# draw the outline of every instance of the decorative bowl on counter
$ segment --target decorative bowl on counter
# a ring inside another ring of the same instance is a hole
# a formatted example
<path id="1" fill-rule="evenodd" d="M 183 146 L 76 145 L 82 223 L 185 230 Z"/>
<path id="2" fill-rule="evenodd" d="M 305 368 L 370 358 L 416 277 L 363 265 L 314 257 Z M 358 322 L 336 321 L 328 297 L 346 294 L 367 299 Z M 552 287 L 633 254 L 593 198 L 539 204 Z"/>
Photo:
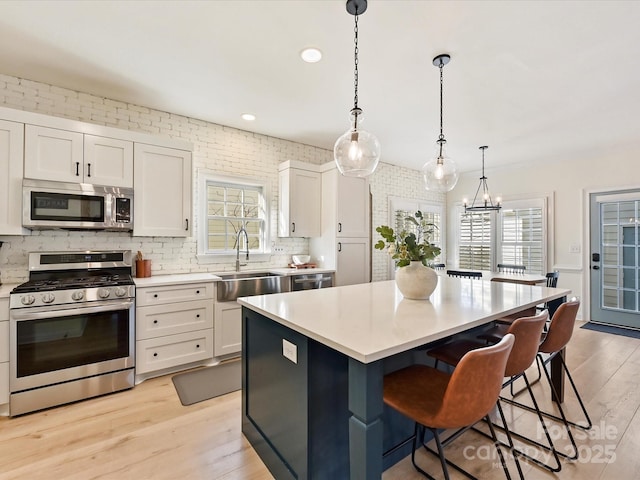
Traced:
<path id="1" fill-rule="evenodd" d="M 292 255 L 292 260 L 294 264 L 298 265 L 302 265 L 308 263 L 310 259 L 310 255 Z"/>

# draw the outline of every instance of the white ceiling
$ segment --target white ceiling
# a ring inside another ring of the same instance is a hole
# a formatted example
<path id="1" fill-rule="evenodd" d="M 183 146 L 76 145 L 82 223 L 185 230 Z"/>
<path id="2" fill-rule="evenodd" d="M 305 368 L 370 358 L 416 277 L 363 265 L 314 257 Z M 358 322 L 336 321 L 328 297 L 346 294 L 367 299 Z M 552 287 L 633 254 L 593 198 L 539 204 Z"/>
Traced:
<path id="1" fill-rule="evenodd" d="M 359 106 L 365 111 L 365 128 L 380 138 L 383 161 L 419 169 L 432 154 L 439 131 L 439 72 L 431 60 L 440 53 L 449 53 L 453 59 L 444 69 L 444 131 L 450 154 L 465 172 L 480 169 L 480 145 L 490 145 L 486 154 L 487 170 L 510 163 L 559 161 L 593 156 L 610 159 L 615 152 L 640 152 L 640 1 L 468 1 L 370 0 L 368 10 L 359 18 Z M 5 1 L 0 2 L 0 72 L 328 149 L 348 127 L 348 113 L 353 105 L 353 17 L 346 12 L 344 0 L 82 1 Z M 298 54 L 306 46 L 320 47 L 325 56 L 319 64 L 305 64 Z M 249 124 L 239 117 L 243 112 L 254 112 L 258 120 Z"/>

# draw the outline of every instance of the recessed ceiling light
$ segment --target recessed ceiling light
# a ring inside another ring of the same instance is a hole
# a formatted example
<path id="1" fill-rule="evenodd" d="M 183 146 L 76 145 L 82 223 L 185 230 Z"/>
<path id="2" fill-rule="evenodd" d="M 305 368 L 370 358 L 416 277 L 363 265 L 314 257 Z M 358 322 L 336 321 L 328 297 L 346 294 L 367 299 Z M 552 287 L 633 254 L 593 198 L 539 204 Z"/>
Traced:
<path id="1" fill-rule="evenodd" d="M 305 48 L 300 54 L 303 60 L 308 63 L 315 63 L 320 61 L 322 57 L 322 53 L 319 49 L 315 48 Z"/>
<path id="2" fill-rule="evenodd" d="M 256 118 L 255 114 L 245 113 L 241 115 L 241 117 L 242 119 L 248 121 L 254 121 Z"/>

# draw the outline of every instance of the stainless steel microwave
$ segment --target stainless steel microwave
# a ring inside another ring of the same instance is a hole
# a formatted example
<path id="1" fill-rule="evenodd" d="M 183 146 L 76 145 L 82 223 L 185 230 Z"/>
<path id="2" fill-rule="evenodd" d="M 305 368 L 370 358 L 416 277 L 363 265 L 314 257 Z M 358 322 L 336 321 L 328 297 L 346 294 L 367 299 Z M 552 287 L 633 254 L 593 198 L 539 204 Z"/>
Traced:
<path id="1" fill-rule="evenodd" d="M 133 230 L 133 189 L 127 188 L 45 181 L 24 179 L 23 184 L 23 227 L 30 229 L 79 229 L 125 231 Z"/>

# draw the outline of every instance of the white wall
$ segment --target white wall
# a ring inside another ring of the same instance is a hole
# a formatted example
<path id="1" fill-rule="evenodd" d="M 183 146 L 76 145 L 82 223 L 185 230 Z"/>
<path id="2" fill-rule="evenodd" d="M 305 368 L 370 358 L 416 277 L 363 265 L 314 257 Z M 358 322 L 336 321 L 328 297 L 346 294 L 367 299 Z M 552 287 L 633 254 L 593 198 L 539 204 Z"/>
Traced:
<path id="1" fill-rule="evenodd" d="M 495 170 L 485 170 L 491 196 L 502 196 L 504 200 L 513 197 L 540 196 L 548 193 L 552 195 L 555 214 L 549 219 L 553 232 L 552 251 L 547 263 L 548 270 L 560 270 L 559 286 L 571 289 L 573 293 L 582 299 L 582 312 L 589 312 L 584 303 L 588 303 L 589 264 L 589 211 L 585 200 L 591 190 L 614 190 L 640 187 L 640 164 L 635 153 L 621 149 L 615 151 L 613 146 L 607 155 L 571 159 L 558 163 L 546 163 L 542 161 L 534 165 L 521 165 Z M 462 175 L 455 189 L 447 194 L 448 211 L 465 197 L 471 201 L 478 186 L 480 174 L 476 172 Z M 450 221 L 448 227 L 448 246 L 453 249 L 455 222 Z M 572 245 L 580 245 L 580 253 L 569 252 Z"/>
<path id="2" fill-rule="evenodd" d="M 268 262 L 250 262 L 250 268 L 283 267 L 290 261 L 291 254 L 308 253 L 308 241 L 304 239 L 277 238 L 278 163 L 291 160 L 320 164 L 333 161 L 332 151 L 215 124 L 196 119 L 91 95 L 37 82 L 0 74 L 0 105 L 2 106 L 168 137 L 180 138 L 193 143 L 194 189 L 197 185 L 197 170 L 204 168 L 225 175 L 250 176 L 268 180 L 271 196 L 271 243 L 285 247 L 285 254 L 273 255 Z M 229 270 L 235 266 L 231 262 L 212 264 L 198 264 L 196 254 L 198 190 L 194 194 L 194 236 L 190 238 L 142 238 L 123 233 L 97 232 L 35 231 L 29 236 L 0 236 L 0 263 L 1 281 L 5 283 L 21 282 L 27 279 L 28 253 L 32 251 L 103 249 L 129 249 L 143 252 L 152 262 L 154 275 L 161 274 Z M 382 163 L 371 180 L 373 193 L 373 226 L 388 222 L 387 196 L 421 195 L 419 173 Z M 385 278 L 386 266 L 381 267 L 378 260 L 373 266 L 373 279 Z M 337 136 L 342 127 L 337 120 Z"/>

